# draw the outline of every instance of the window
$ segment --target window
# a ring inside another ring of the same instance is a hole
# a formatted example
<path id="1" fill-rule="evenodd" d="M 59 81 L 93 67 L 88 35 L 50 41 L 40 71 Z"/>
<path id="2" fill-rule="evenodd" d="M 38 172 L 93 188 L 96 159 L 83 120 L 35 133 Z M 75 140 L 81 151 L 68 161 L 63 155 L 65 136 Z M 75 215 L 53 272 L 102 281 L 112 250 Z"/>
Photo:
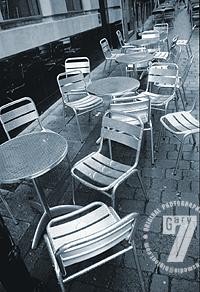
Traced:
<path id="1" fill-rule="evenodd" d="M 40 15 L 40 8 L 39 10 L 38 0 L 0 0 L 0 7 L 2 15 L 4 20 L 8 19 L 25 17 L 37 15 Z"/>
<path id="2" fill-rule="evenodd" d="M 81 0 L 65 0 L 66 2 L 68 12 L 69 11 L 76 11 L 74 10 L 78 11 L 82 10 L 82 4 Z"/>

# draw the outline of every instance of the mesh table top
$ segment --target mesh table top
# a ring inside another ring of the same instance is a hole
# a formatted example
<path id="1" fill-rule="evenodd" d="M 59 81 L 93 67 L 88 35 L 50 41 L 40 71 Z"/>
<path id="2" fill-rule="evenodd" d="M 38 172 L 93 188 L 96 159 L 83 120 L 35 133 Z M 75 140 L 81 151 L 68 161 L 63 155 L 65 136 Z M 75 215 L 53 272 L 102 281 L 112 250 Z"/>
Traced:
<path id="1" fill-rule="evenodd" d="M 57 165 L 63 160 L 67 153 L 68 149 L 68 145 L 66 139 L 56 133 L 46 131 L 48 132 L 37 132 L 31 133 L 24 135 L 19 136 L 4 143 L 0 147 L 0 183 L 11 183 L 21 179 L 29 178 L 30 179 L 35 178 L 47 172 L 53 168 Z"/>
<path id="2" fill-rule="evenodd" d="M 150 61 L 155 57 L 151 54 L 147 53 L 133 53 L 135 54 L 129 53 L 131 54 L 126 54 L 118 57 L 117 60 L 119 63 L 128 64 L 137 64 Z"/>
<path id="3" fill-rule="evenodd" d="M 113 95 L 122 94 L 126 92 L 127 91 L 133 90 L 137 90 L 140 86 L 140 82 L 136 79 L 128 77 L 123 77 L 120 76 L 116 77 L 112 77 L 104 78 L 92 81 L 87 88 L 88 92 L 100 96 Z"/>

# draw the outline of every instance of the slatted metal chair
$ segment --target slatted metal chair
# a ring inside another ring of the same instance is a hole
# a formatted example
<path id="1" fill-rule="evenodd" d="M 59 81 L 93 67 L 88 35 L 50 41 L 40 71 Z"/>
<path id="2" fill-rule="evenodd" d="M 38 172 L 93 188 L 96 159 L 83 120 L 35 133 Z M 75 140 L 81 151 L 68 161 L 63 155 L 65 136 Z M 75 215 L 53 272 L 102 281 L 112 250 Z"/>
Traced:
<path id="1" fill-rule="evenodd" d="M 111 117 L 114 119 L 120 120 L 124 122 L 126 122 L 130 124 L 137 125 L 138 123 L 137 119 L 135 119 L 135 115 L 137 117 L 138 115 L 142 121 L 144 125 L 144 131 L 150 131 L 151 139 L 151 160 L 153 165 L 154 163 L 154 150 L 153 133 L 153 129 L 151 119 L 151 102 L 149 98 L 138 98 L 138 93 L 129 92 L 121 97 L 117 98 L 116 97 L 110 105 Z M 125 114 L 122 117 L 121 113 Z M 128 116 L 125 115 L 128 114 Z"/>
<path id="2" fill-rule="evenodd" d="M 140 73 L 139 79 L 143 79 L 142 78 L 147 71 L 149 67 L 149 61 L 145 62 L 139 62 L 136 64 L 130 64 L 126 65 L 126 75 L 127 75 L 131 77 L 134 75 L 135 70 Z M 124 53 L 129 54 L 135 54 L 146 53 L 148 52 L 146 48 L 144 47 L 136 47 L 126 46 L 128 47 L 124 48 Z"/>
<path id="3" fill-rule="evenodd" d="M 160 41 L 163 45 L 166 41 L 167 47 L 167 51 L 169 51 L 170 47 L 169 49 L 168 33 L 169 28 L 168 27 L 168 23 L 157 23 L 159 24 L 155 24 L 153 28 L 155 30 L 159 32 L 161 37 L 160 40 Z"/>
<path id="4" fill-rule="evenodd" d="M 130 44 L 132 43 L 125 42 L 123 38 L 122 34 L 120 30 L 117 30 L 116 33 L 118 39 L 119 45 L 120 43 L 121 52 L 124 53 L 124 51 L 128 48 L 134 48 L 136 47 Z"/>
<path id="5" fill-rule="evenodd" d="M 175 173 L 176 175 L 179 163 L 184 143 L 188 137 L 188 136 L 192 135 L 193 141 L 194 146 L 196 143 L 194 136 L 195 134 L 199 134 L 200 132 L 200 127 L 199 120 L 198 120 L 194 117 L 193 113 L 197 99 L 197 96 L 194 101 L 193 105 L 190 111 L 185 111 L 169 113 L 169 114 L 162 116 L 160 120 L 165 129 L 172 133 L 180 142 L 180 145 L 178 153 L 174 171 L 174 175 Z"/>
<path id="6" fill-rule="evenodd" d="M 141 286 L 141 291 L 145 292 L 144 282 L 134 241 L 134 232 L 136 220 L 138 213 L 132 213 L 121 219 L 113 208 L 107 206 L 100 202 L 94 202 L 78 210 L 51 220 L 48 224 L 46 230 L 44 237 L 55 271 L 61 290 L 63 292 L 65 291 L 64 284 L 69 281 L 131 250 L 132 249 Z M 88 266 L 83 268 L 70 275 L 67 269 L 68 267 L 93 258 L 93 262 L 88 263 Z M 103 253 L 104 253 L 103 259 L 94 258 Z M 110 249 L 116 246 L 119 246 L 118 250 Z M 108 255 L 103 252 L 110 250 Z M 126 245 L 119 244 L 123 241 Z"/>
<path id="7" fill-rule="evenodd" d="M 160 35 L 159 31 L 155 30 L 146 30 L 148 31 L 143 31 L 141 34 L 142 39 L 155 39 L 155 42 L 157 39 L 157 43 L 156 41 L 155 44 L 151 44 L 147 46 L 146 46 L 148 50 L 149 53 L 155 53 L 156 51 L 160 51 Z"/>
<path id="8" fill-rule="evenodd" d="M 133 125 L 114 119 L 110 117 L 111 112 L 107 112 L 104 116 L 102 121 L 101 138 L 99 150 L 90 154 L 75 164 L 71 169 L 73 190 L 73 200 L 75 204 L 74 183 L 74 178 L 76 179 L 88 187 L 96 190 L 106 195 L 112 199 L 112 206 L 115 207 L 115 194 L 116 190 L 120 184 L 127 180 L 130 175 L 137 173 L 143 191 L 147 200 L 147 195 L 143 185 L 139 171 L 137 168 L 140 152 L 144 126 L 140 118 L 136 117 L 134 118 L 138 121 L 138 125 Z M 112 160 L 112 141 L 128 146 L 130 150 L 132 149 L 135 154 L 135 159 L 130 157 L 131 165 L 127 165 L 116 160 Z M 108 157 L 102 153 L 102 149 L 105 139 L 108 140 L 110 157 Z"/>
<path id="9" fill-rule="evenodd" d="M 168 106 L 170 102 L 174 100 L 175 102 L 176 109 L 178 109 L 177 100 L 177 94 L 176 96 L 177 90 L 178 79 L 179 74 L 177 65 L 173 63 L 153 63 L 149 70 L 148 77 L 147 86 L 146 91 L 140 93 L 139 97 L 147 97 L 151 99 L 151 109 L 162 111 L 165 115 L 167 112 Z M 185 108 L 184 101 L 181 95 L 181 99 L 184 110 Z"/>
<path id="10" fill-rule="evenodd" d="M 84 78 L 86 78 L 86 82 L 88 85 L 91 81 L 90 74 L 90 60 L 86 57 L 75 57 L 71 58 L 67 58 L 65 61 L 65 71 L 67 76 L 70 76 L 71 74 L 75 74 L 76 70 L 82 71 Z"/>
<path id="11" fill-rule="evenodd" d="M 178 64 L 181 54 L 181 47 L 179 46 L 177 46 L 178 36 L 175 36 L 172 40 L 170 46 L 169 51 L 163 52 L 165 51 L 160 51 L 155 53 L 154 56 L 154 61 L 160 62 L 164 61 L 165 62 L 174 63 Z"/>
<path id="12" fill-rule="evenodd" d="M 35 104 L 31 98 L 27 97 L 24 97 L 14 101 L 6 104 L 0 107 L 0 123 L 1 123 L 6 135 L 8 139 L 12 139 L 16 134 L 20 135 L 22 130 L 26 126 L 30 123 L 35 122 L 35 125 L 39 131 L 45 131 L 45 128 L 42 126 L 38 112 L 36 108 Z M 3 197 L 0 191 L 0 198 L 4 204 L 6 208 L 13 220 L 16 225 L 18 223 L 17 222 L 5 199 Z"/>
<path id="13" fill-rule="evenodd" d="M 192 53 L 192 51 L 190 43 L 193 33 L 196 27 L 196 26 L 195 24 L 192 28 L 191 32 L 188 38 L 189 39 L 178 39 L 177 44 L 177 45 L 185 47 L 186 49 L 187 55 L 189 59 L 193 54 Z"/>
<path id="14" fill-rule="evenodd" d="M 57 76 L 57 80 L 58 84 L 61 94 L 63 104 L 64 114 L 64 119 L 65 117 L 65 113 L 68 107 L 69 108 L 74 112 L 74 113 L 76 120 L 79 134 L 81 142 L 83 142 L 79 119 L 78 117 L 83 114 L 89 113 L 94 110 L 98 108 L 103 106 L 103 99 L 100 97 L 93 95 L 89 94 L 86 89 L 86 83 L 84 79 L 83 73 L 77 70 L 69 73 L 72 76 L 66 76 L 66 73 L 61 73 Z"/>
<path id="15" fill-rule="evenodd" d="M 102 49 L 103 54 L 105 58 L 105 62 L 103 71 L 105 71 L 107 63 L 109 62 L 109 68 L 108 72 L 110 72 L 111 65 L 112 61 L 118 62 L 116 60 L 117 56 L 118 57 L 122 54 L 118 53 L 113 53 L 111 49 L 107 39 L 105 38 L 104 38 L 100 40 L 100 45 Z"/>

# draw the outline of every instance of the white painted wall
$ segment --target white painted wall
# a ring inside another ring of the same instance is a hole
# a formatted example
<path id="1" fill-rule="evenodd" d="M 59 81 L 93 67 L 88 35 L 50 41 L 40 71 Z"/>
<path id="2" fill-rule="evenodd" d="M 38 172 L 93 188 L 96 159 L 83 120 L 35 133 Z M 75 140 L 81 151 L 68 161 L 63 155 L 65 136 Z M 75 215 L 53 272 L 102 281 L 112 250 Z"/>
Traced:
<path id="1" fill-rule="evenodd" d="M 92 13 L 94 14 L 83 15 L 64 19 L 55 21 L 51 21 L 22 26 L 11 29 L 5 30 L 0 30 L 0 58 L 4 58 L 24 51 L 35 47 L 67 37 L 101 26 L 99 22 L 99 13 Z"/>

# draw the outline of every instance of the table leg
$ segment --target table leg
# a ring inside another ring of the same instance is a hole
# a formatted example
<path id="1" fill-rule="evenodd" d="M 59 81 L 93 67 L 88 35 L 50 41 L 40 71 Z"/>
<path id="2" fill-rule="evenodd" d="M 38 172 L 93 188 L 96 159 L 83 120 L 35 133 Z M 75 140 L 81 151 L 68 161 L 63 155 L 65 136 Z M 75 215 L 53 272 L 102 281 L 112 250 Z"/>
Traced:
<path id="1" fill-rule="evenodd" d="M 42 206 L 44 211 L 49 218 L 51 218 L 51 214 L 50 211 L 48 204 L 46 200 L 45 194 L 38 180 L 36 179 L 32 179 L 33 183 L 34 186 L 37 194 L 39 198 L 41 205 Z"/>
<path id="2" fill-rule="evenodd" d="M 56 206 L 49 209 L 49 210 L 51 214 L 51 218 L 49 216 L 46 212 L 43 214 L 38 224 L 33 238 L 32 245 L 32 249 L 38 248 L 37 247 L 38 245 L 40 240 L 44 233 L 47 225 L 51 219 L 71 212 L 79 209 L 83 207 L 82 206 L 76 205 L 59 205 L 61 206 Z"/>

